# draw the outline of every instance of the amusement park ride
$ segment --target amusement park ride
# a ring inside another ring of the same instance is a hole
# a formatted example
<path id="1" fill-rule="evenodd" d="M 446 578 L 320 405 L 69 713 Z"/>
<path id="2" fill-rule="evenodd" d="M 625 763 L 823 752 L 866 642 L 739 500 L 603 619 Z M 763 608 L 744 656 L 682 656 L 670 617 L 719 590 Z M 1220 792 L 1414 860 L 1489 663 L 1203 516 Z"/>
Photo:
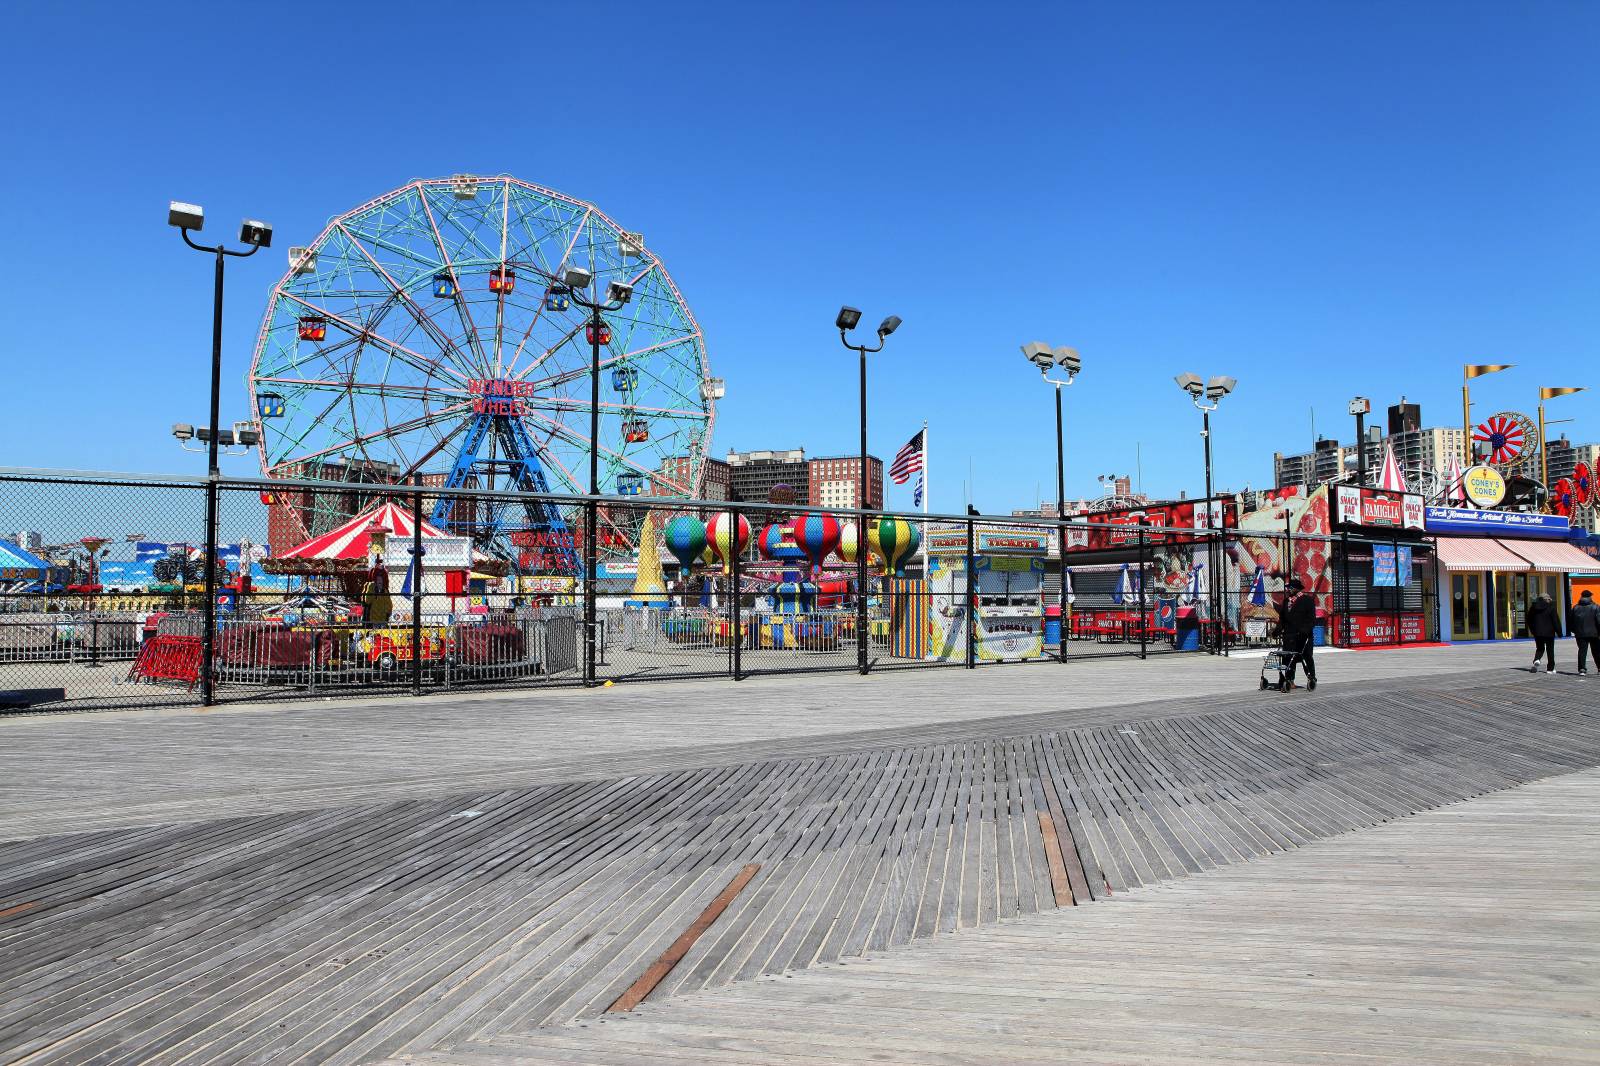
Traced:
<path id="1" fill-rule="evenodd" d="M 249 378 L 265 476 L 345 483 L 376 498 L 386 484 L 585 495 L 590 489 L 583 471 L 592 453 L 598 457 L 601 495 L 698 496 L 721 382 L 710 376 L 701 329 L 662 264 L 637 233 L 626 231 L 592 205 L 511 177 L 458 176 L 411 182 L 333 219 L 310 245 L 289 249 L 289 269 L 274 289 L 261 327 Z M 568 516 L 544 500 L 505 502 L 487 497 L 468 509 L 441 497 L 430 512 L 434 524 L 500 556 L 513 556 L 512 533 L 565 545 L 561 572 L 579 572 Z M 351 517 L 351 492 L 285 493 L 284 515 L 296 536 L 314 537 Z M 632 545 L 641 520 L 620 508 L 602 512 L 602 540 Z M 595 402 L 588 388 L 595 345 L 611 394 Z M 615 296 L 603 317 L 585 309 L 603 293 Z"/>

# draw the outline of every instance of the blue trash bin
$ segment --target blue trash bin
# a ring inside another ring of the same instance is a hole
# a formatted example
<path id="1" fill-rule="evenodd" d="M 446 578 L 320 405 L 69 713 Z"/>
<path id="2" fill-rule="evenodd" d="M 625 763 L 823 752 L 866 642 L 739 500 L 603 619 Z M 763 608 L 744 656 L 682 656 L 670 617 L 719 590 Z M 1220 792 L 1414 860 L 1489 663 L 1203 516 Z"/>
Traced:
<path id="1" fill-rule="evenodd" d="M 1192 606 L 1181 606 L 1177 609 L 1175 626 L 1174 645 L 1179 651 L 1193 651 L 1200 649 L 1200 630 L 1198 614 Z"/>
<path id="2" fill-rule="evenodd" d="M 1059 604 L 1050 604 L 1045 606 L 1044 615 L 1044 644 L 1050 644 L 1059 645 L 1061 641 L 1061 609 Z"/>

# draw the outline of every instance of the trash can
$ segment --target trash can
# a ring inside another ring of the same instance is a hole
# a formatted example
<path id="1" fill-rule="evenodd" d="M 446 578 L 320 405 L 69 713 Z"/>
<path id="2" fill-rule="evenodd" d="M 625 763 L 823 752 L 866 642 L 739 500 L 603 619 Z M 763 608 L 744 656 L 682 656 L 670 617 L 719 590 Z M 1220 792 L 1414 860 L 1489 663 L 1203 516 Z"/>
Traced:
<path id="1" fill-rule="evenodd" d="M 1198 613 L 1193 605 L 1177 607 L 1174 641 L 1175 647 L 1181 651 L 1195 651 L 1200 649 L 1200 630 Z"/>
<path id="2" fill-rule="evenodd" d="M 1061 641 L 1061 608 L 1060 603 L 1046 605 L 1044 611 L 1044 644 L 1060 645 Z"/>

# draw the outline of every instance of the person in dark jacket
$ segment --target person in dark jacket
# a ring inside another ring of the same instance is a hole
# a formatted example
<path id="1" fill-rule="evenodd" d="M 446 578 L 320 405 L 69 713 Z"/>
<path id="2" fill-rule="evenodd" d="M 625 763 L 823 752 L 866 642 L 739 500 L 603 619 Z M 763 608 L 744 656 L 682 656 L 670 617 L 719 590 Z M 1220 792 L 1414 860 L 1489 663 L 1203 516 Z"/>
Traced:
<path id="1" fill-rule="evenodd" d="M 1547 596 L 1539 595 L 1527 611 L 1525 623 L 1530 636 L 1535 640 L 1535 650 L 1530 672 L 1537 672 L 1541 655 L 1545 660 L 1545 672 L 1554 673 L 1554 652 L 1555 638 L 1560 635 L 1560 618 L 1552 602 Z"/>
<path id="2" fill-rule="evenodd" d="M 1314 598 L 1305 592 L 1303 583 L 1298 579 L 1290 579 L 1286 585 L 1286 601 L 1280 629 L 1284 648 L 1294 655 L 1289 664 L 1288 680 L 1292 689 L 1297 665 L 1304 663 L 1308 691 L 1318 687 L 1313 656 L 1313 633 L 1316 619 Z M 1600 665 L 1600 653 L 1597 653 L 1597 665 Z"/>
<path id="3" fill-rule="evenodd" d="M 1592 651 L 1595 657 L 1597 668 L 1600 668 L 1600 605 L 1596 604 L 1591 592 L 1585 589 L 1578 602 L 1569 613 L 1569 629 L 1578 643 L 1578 672 L 1580 676 L 1587 675 L 1587 655 Z"/>

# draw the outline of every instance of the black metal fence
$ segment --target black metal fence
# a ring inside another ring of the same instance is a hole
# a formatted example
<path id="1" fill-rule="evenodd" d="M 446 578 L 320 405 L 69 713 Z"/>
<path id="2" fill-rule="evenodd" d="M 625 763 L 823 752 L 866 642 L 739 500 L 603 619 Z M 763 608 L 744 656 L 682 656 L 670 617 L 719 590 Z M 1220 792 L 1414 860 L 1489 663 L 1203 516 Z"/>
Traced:
<path id="1" fill-rule="evenodd" d="M 1329 643 L 1408 643 L 1437 636 L 1426 547 L 1417 545 L 1405 582 L 1384 586 L 1382 543 L 1268 533 L 1142 528 L 1113 551 L 1067 551 L 1065 574 L 1057 552 L 1060 524 L 1050 519 L 943 516 L 638 497 L 549 496 L 398 484 L 160 478 L 0 471 L 0 529 L 19 534 L 18 565 L 0 571 L 0 705 L 88 708 L 602 683 L 612 681 L 1039 663 L 1197 652 L 1224 654 L 1273 645 L 1286 576 L 1306 575 Z M 206 493 L 217 493 L 216 543 L 207 544 Z M 871 565 L 864 584 L 853 548 L 865 540 Z M 216 560 L 214 598 L 205 597 L 206 559 Z"/>

